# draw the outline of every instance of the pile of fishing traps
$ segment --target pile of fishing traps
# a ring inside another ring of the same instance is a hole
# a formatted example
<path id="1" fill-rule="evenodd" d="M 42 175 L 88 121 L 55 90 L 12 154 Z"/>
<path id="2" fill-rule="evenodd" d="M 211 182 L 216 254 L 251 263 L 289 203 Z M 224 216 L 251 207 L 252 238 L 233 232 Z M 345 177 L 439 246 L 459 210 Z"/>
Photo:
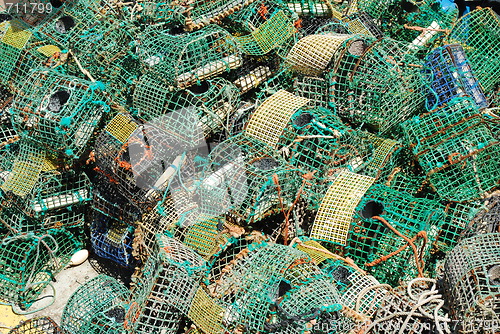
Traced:
<path id="1" fill-rule="evenodd" d="M 18 324 L 10 333 L 60 333 L 71 334 L 118 333 L 204 334 L 247 333 L 305 334 L 420 333 L 500 333 L 500 60 L 500 18 L 496 1 L 482 1 L 482 7 L 446 0 L 192 0 L 167 2 L 106 0 L 40 0 L 38 4 L 22 0 L 0 13 L 0 300 L 19 314 L 35 313 L 37 317 Z M 59 324 L 36 309 L 76 251 L 89 249 L 99 275 L 79 287 L 69 298 Z"/>

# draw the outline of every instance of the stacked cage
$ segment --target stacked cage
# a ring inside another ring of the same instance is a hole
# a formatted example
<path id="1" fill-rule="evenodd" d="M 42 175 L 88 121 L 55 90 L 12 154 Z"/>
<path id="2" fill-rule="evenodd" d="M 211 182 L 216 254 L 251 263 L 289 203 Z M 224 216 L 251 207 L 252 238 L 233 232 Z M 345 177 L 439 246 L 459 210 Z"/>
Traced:
<path id="1" fill-rule="evenodd" d="M 104 275 L 99 275 L 78 288 L 69 299 L 63 311 L 61 323 L 61 327 L 65 333 L 75 334 L 106 333 L 111 333 L 115 334 L 124 332 L 126 317 L 130 309 L 129 305 L 130 301 L 130 293 L 128 289 L 114 278 Z"/>
<path id="2" fill-rule="evenodd" d="M 69 231 L 62 229 L 52 229 L 42 233 L 31 233 L 14 235 L 3 239 L 0 249 L 0 267 L 3 268 L 0 277 L 0 298 L 9 303 L 18 312 L 22 313 L 35 302 L 46 287 L 50 285 L 56 274 L 60 272 L 69 262 L 72 255 L 82 247 L 81 242 Z"/>
<path id="3" fill-rule="evenodd" d="M 453 98 L 467 95 L 472 97 L 480 109 L 484 108 L 488 106 L 488 102 L 477 79 L 476 79 L 463 49 L 460 45 L 446 45 L 435 49 L 427 55 L 425 67 L 430 76 L 430 91 L 426 101 L 428 110 L 431 110 L 450 102 Z"/>
<path id="4" fill-rule="evenodd" d="M 366 37 L 362 39 L 356 37 L 345 40 L 335 55 L 334 60 L 329 72 L 329 89 L 330 103 L 336 104 L 339 115 L 348 119 L 353 122 L 366 125 L 381 133 L 396 131 L 400 122 L 419 112 L 425 102 L 425 90 L 427 83 L 421 71 L 423 65 L 413 52 L 408 49 L 407 44 L 386 38 L 375 41 Z"/>
<path id="5" fill-rule="evenodd" d="M 462 45 L 472 68 L 487 96 L 493 93 L 499 82 L 499 68 L 496 59 L 500 56 L 499 37 L 500 22 L 497 15 L 492 8 L 483 8 L 474 10 L 460 18 L 453 27 L 448 37 L 449 43 L 458 43 Z"/>
<path id="6" fill-rule="evenodd" d="M 497 333 L 499 324 L 498 315 L 500 311 L 500 270 L 499 255 L 500 235 L 496 233 L 485 233 L 463 240 L 447 255 L 445 266 L 445 286 L 453 317 L 459 324 L 461 333 L 476 333 L 480 331 L 484 333 Z"/>
<path id="7" fill-rule="evenodd" d="M 36 318 L 30 319 L 22 322 L 17 326 L 11 330 L 10 330 L 8 334 L 35 334 L 39 333 L 54 334 L 64 334 L 61 328 L 49 317 L 38 317 Z"/>
<path id="8" fill-rule="evenodd" d="M 431 112 L 412 119 L 403 124 L 403 128 L 406 138 L 424 171 L 426 172 L 431 184 L 442 198 L 460 202 L 473 200 L 479 198 L 496 187 L 499 178 L 497 141 L 485 124 L 474 100 L 468 97 L 460 97 L 452 100 L 446 105 Z"/>
<path id="9" fill-rule="evenodd" d="M 181 88 L 185 88 L 230 70 L 241 66 L 242 60 L 233 37 L 225 30 L 215 25 L 210 25 L 202 29 L 191 33 L 174 34 L 175 32 L 164 30 L 160 27 L 154 26 L 149 27 L 142 35 L 138 45 L 138 52 L 140 61 L 145 70 L 155 77 L 170 86 Z"/>

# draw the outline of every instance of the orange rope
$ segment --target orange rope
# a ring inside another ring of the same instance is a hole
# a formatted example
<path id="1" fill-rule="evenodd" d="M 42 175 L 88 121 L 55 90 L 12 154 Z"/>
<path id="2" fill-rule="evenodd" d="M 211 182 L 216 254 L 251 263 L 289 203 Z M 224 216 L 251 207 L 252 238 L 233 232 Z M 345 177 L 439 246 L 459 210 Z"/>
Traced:
<path id="1" fill-rule="evenodd" d="M 415 258 L 418 274 L 419 277 L 423 277 L 423 271 L 425 264 L 423 258 L 423 250 L 428 241 L 427 235 L 426 231 L 420 231 L 411 239 L 407 237 L 401 233 L 395 228 L 385 219 L 379 216 L 373 216 L 372 218 L 379 220 L 381 222 L 393 232 L 397 235 L 405 240 L 408 243 L 397 250 L 374 261 L 370 263 L 364 265 L 370 267 L 381 263 L 387 260 L 393 256 L 398 254 L 409 246 L 412 248 Z M 420 255 L 414 243 L 418 238 L 424 239 Z"/>

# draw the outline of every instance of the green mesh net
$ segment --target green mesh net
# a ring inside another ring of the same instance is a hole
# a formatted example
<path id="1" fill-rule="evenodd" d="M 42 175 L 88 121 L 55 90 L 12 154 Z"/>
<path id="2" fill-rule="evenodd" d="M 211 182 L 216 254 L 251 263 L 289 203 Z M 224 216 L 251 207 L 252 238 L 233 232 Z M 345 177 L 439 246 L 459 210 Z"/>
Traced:
<path id="1" fill-rule="evenodd" d="M 425 261 L 429 261 L 431 246 L 437 237 L 438 229 L 444 218 L 444 209 L 438 202 L 426 199 L 416 198 L 404 193 L 400 193 L 382 185 L 374 185 L 366 193 L 356 209 L 356 220 L 352 222 L 346 248 L 346 255 L 356 262 L 365 266 L 369 272 L 383 283 L 393 284 L 397 285 L 399 280 L 408 280 L 424 273 Z"/>
<path id="2" fill-rule="evenodd" d="M 172 34 L 158 27 L 153 26 L 147 29 L 141 37 L 138 52 L 142 65 L 160 80 L 163 80 L 166 84 L 182 88 L 188 87 L 197 83 L 241 66 L 242 61 L 234 40 L 228 32 L 216 25 L 210 25 L 200 30 L 189 34 Z"/>
<path id="3" fill-rule="evenodd" d="M 71 206 L 75 208 L 83 205 L 91 199 L 90 181 L 85 173 L 76 173 L 72 171 L 68 173 L 62 173 L 58 171 L 49 171 L 41 173 L 37 182 L 30 193 L 23 197 L 13 196 L 10 200 L 10 205 L 18 208 L 24 211 L 27 215 L 38 218 L 52 213 L 59 209 Z"/>
<path id="4" fill-rule="evenodd" d="M 12 108 L 12 119 L 14 127 L 22 137 L 36 142 L 52 150 L 58 151 L 70 157 L 77 157 L 86 150 L 87 144 L 91 138 L 95 129 L 103 116 L 109 110 L 109 106 L 104 102 L 104 97 L 100 91 L 100 86 L 84 80 L 79 79 L 52 71 L 44 71 L 40 70 L 32 72 L 23 85 L 21 91 L 24 93 L 16 95 Z"/>
<path id="5" fill-rule="evenodd" d="M 372 127 L 381 133 L 385 133 L 396 129 L 400 122 L 419 112 L 424 104 L 426 82 L 421 72 L 422 65 L 419 59 L 409 52 L 406 44 L 386 38 L 375 41 L 356 37 L 346 40 L 335 56 L 337 60 L 329 74 L 330 78 L 330 101 L 336 105 L 339 115 L 357 123 L 363 123 Z M 399 106 L 395 111 L 394 106 Z"/>
<path id="6" fill-rule="evenodd" d="M 301 182 L 298 171 L 286 165 L 285 161 L 279 156 L 266 144 L 258 140 L 242 135 L 238 135 L 227 140 L 219 145 L 210 153 L 207 164 L 204 170 L 199 192 L 202 197 L 202 208 L 207 214 L 218 215 L 230 211 L 240 224 L 246 224 L 257 221 L 269 215 L 289 208 L 297 195 Z"/>
<path id="7" fill-rule="evenodd" d="M 453 318 L 463 323 L 462 333 L 472 333 L 478 330 L 489 332 L 496 324 L 500 306 L 499 299 L 499 274 L 500 270 L 498 245 L 500 241 L 498 233 L 486 233 L 463 240 L 447 255 L 444 271 L 446 292 L 452 308 L 452 314 Z"/>
<path id="8" fill-rule="evenodd" d="M 255 56 L 267 54 L 272 50 L 280 46 L 287 48 L 287 44 L 292 44 L 294 40 L 294 36 L 297 31 L 293 24 L 296 18 L 281 1 L 256 1 L 228 18 L 232 24 L 228 24 L 228 29 L 235 31 L 235 40 L 242 53 Z"/>
<path id="9" fill-rule="evenodd" d="M 67 265 L 73 253 L 81 248 L 81 244 L 69 231 L 62 229 L 48 230 L 45 234 L 21 234 L 4 239 L 0 248 L 0 264 L 4 269 L 0 275 L 0 298 L 9 303 L 19 310 L 28 309 L 38 298 L 46 286 L 50 284 L 55 275 Z"/>
<path id="10" fill-rule="evenodd" d="M 0 55 L 3 65 L 0 71 L 0 84 L 9 86 L 15 90 L 20 89 L 23 82 L 31 69 L 46 66 L 51 62 L 51 57 L 56 53 L 61 51 L 58 47 L 41 41 L 33 35 L 33 32 L 24 24 L 16 20 L 0 22 Z"/>
<path id="11" fill-rule="evenodd" d="M 127 288 L 115 279 L 105 275 L 99 275 L 78 288 L 71 296 L 63 311 L 61 323 L 61 328 L 68 333 L 123 333 L 124 329 L 124 324 L 129 308 L 129 302 L 130 294 Z"/>
<path id="12" fill-rule="evenodd" d="M 500 52 L 498 47 L 500 23 L 498 16 L 491 8 L 483 8 L 474 10 L 460 18 L 456 23 L 447 38 L 450 43 L 458 43 L 462 45 L 473 70 L 486 94 L 490 94 L 498 83 L 499 79 L 498 75 L 499 71 L 498 63 L 495 59 L 499 58 Z"/>
<path id="13" fill-rule="evenodd" d="M 453 3 L 448 4 L 433 0 L 415 1 L 407 1 L 387 0 L 383 1 L 363 0 L 357 0 L 357 9 L 361 12 L 365 12 L 381 24 L 381 28 L 387 36 L 400 40 L 410 42 L 415 40 L 417 45 L 423 42 L 418 40 L 420 32 L 410 28 L 416 26 L 421 28 L 442 29 L 450 29 L 457 18 L 458 14 L 458 10 Z M 437 35 L 435 31 L 433 35 Z M 441 35 L 444 32 L 440 31 Z"/>
<path id="14" fill-rule="evenodd" d="M 317 321 L 337 321 L 338 311 L 342 308 L 338 303 L 339 295 L 337 289 L 310 259 L 306 254 L 286 246 L 263 242 L 235 248 L 232 252 L 223 254 L 230 257 L 224 261 L 226 265 L 214 273 L 218 278 L 210 285 L 201 287 L 196 294 L 188 314 L 192 321 L 206 333 L 219 333 L 224 330 L 241 329 L 279 331 L 286 327 L 286 332 L 300 333 Z M 208 310 L 210 317 L 202 316 Z"/>
<path id="15" fill-rule="evenodd" d="M 232 116 L 240 102 L 240 91 L 230 82 L 222 78 L 216 78 L 207 80 L 200 83 L 200 85 L 194 85 L 184 90 L 170 92 L 168 87 L 165 83 L 147 75 L 143 75 L 140 79 L 134 92 L 134 106 L 138 112 L 138 116 L 146 120 L 151 120 L 169 112 L 173 110 L 187 109 L 196 114 L 206 137 L 227 127 L 230 116 Z"/>
<path id="16" fill-rule="evenodd" d="M 498 155 L 496 141 L 491 132 L 483 123 L 482 119 L 475 103 L 471 98 L 455 98 L 447 105 L 432 112 L 415 118 L 404 123 L 403 128 L 407 139 L 420 163 L 439 195 L 444 198 L 459 201 L 471 200 L 479 198 L 485 193 L 496 187 L 499 176 L 496 167 L 491 162 Z"/>
<path id="17" fill-rule="evenodd" d="M 129 326 L 139 333 L 149 333 L 153 330 L 168 333 L 177 332 L 182 314 L 186 313 L 193 299 L 203 275 L 207 269 L 205 262 L 199 255 L 176 240 L 164 235 L 158 234 L 152 255 L 147 261 L 141 273 L 136 279 L 134 289 L 134 300 L 129 308 L 134 310 L 127 319 Z"/>

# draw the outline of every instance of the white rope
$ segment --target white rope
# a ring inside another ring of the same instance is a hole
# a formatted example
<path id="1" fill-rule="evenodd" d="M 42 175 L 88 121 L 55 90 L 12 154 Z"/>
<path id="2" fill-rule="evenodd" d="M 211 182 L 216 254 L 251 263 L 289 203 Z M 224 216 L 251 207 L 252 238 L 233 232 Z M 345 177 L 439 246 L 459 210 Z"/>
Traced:
<path id="1" fill-rule="evenodd" d="M 367 327 L 365 333 L 367 333 L 378 324 L 396 317 L 406 317 L 398 333 L 400 334 L 404 334 L 409 321 L 412 317 L 427 318 L 435 321 L 437 331 L 441 334 L 450 334 L 451 332 L 448 324 L 451 320 L 447 315 L 443 317 L 438 314 L 444 303 L 444 301 L 436 288 L 436 280 L 427 278 L 416 278 L 409 282 L 407 289 L 408 294 L 410 298 L 417 302 L 409 312 L 397 312 L 383 318 L 376 320 Z M 430 290 L 423 293 L 417 297 L 413 293 L 413 285 L 417 282 L 429 282 L 433 284 Z M 437 304 L 434 309 L 432 314 L 425 311 L 422 307 L 430 303 L 435 303 Z M 444 322 L 444 332 L 440 325 L 440 322 Z"/>

